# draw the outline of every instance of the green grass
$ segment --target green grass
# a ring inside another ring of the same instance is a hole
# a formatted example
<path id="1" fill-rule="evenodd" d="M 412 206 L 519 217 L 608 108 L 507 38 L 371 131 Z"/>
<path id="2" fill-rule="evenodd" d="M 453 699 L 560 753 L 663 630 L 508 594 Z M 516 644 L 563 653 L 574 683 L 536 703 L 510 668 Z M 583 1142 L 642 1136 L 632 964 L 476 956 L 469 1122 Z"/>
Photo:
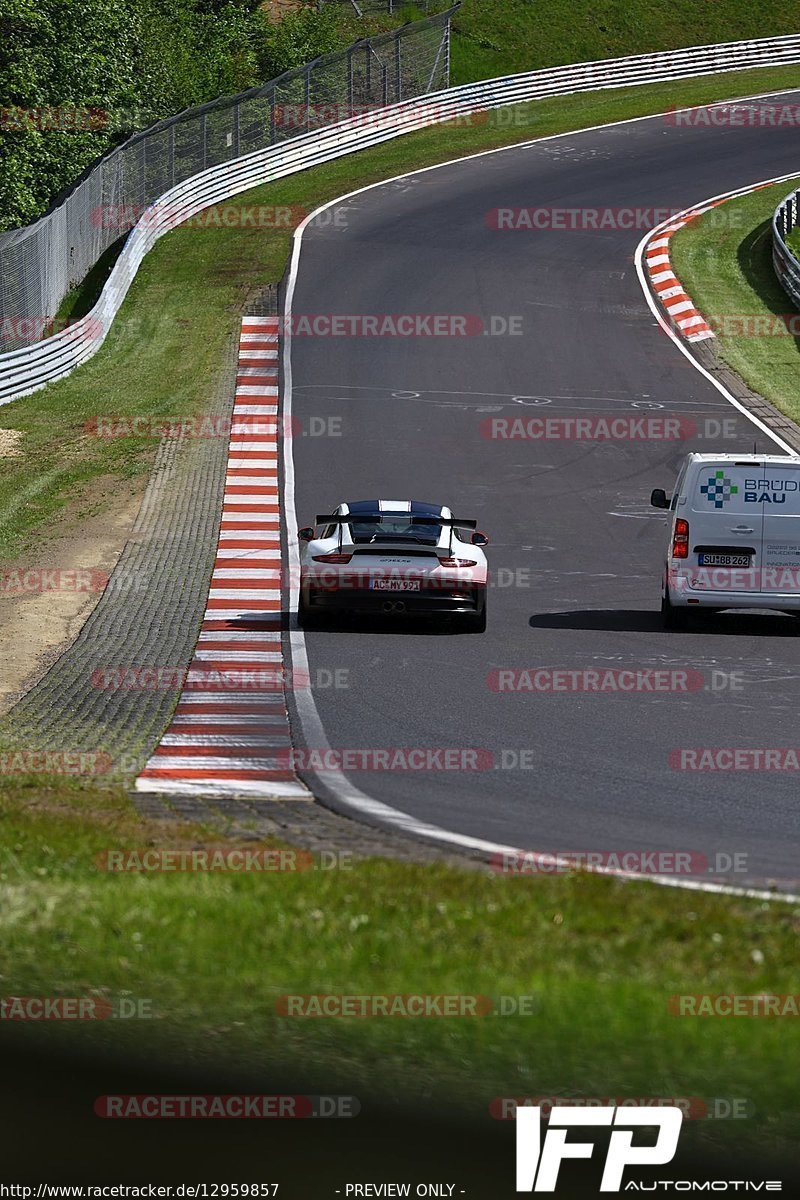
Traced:
<path id="1" fill-rule="evenodd" d="M 785 237 L 785 243 L 792 252 L 793 256 L 800 261 L 800 228 L 796 227 Z"/>
<path id="2" fill-rule="evenodd" d="M 800 180 L 789 180 L 729 201 L 687 225 L 672 238 L 671 247 L 674 269 L 701 312 L 720 328 L 715 345 L 721 357 L 756 391 L 793 419 L 800 420 L 800 337 L 791 337 L 780 318 L 794 311 L 790 300 L 777 281 L 771 259 L 771 217 L 780 200 L 800 184 Z M 726 327 L 724 318 L 733 316 L 762 319 L 761 326 L 752 321 L 735 332 L 732 322 Z M 764 321 L 773 332 L 763 337 Z"/>
<path id="3" fill-rule="evenodd" d="M 676 992 L 800 993 L 800 971 L 796 951 L 800 911 L 790 905 L 723 898 L 582 876 L 512 879 L 481 872 L 371 860 L 340 871 L 273 874 L 107 874 L 94 864 L 102 850 L 149 846 L 194 847 L 215 840 L 206 829 L 145 825 L 120 793 L 87 794 L 71 783 L 34 784 L 6 779 L 0 786 L 0 884 L 5 919 L 0 924 L 2 995 L 128 995 L 151 1002 L 159 1018 L 48 1030 L 48 1036 L 113 1052 L 135 1044 L 138 1053 L 212 1066 L 221 1059 L 254 1072 L 312 1064 L 315 1075 L 364 1097 L 381 1092 L 403 1098 L 447 1100 L 465 1114 L 481 1117 L 493 1095 L 732 1097 L 747 1099 L 757 1112 L 756 1122 L 703 1122 L 701 1136 L 721 1145 L 746 1140 L 788 1148 L 800 1113 L 797 1091 L 800 1025 L 790 1019 L 686 1019 L 668 1014 L 668 998 Z M 275 1014 L 280 995 L 341 992 L 533 996 L 533 1015 L 442 1019 L 291 1019 Z"/>
<path id="4" fill-rule="evenodd" d="M 220 384 L 226 346 L 232 337 L 250 292 L 282 277 L 290 245 L 289 230 L 185 228 L 165 236 L 145 259 L 107 340 L 96 356 L 72 376 L 0 411 L 0 426 L 23 431 L 22 456 L 4 461 L 0 487 L 0 562 L 11 560 L 50 534 L 71 503 L 80 503 L 98 483 L 143 479 L 152 465 L 155 440 L 140 437 L 101 439 L 86 434 L 86 422 L 97 416 L 196 416 L 206 412 Z M 491 118 L 488 124 L 435 127 L 260 188 L 231 201 L 230 205 L 294 205 L 306 210 L 355 187 L 413 169 L 496 146 L 663 110 L 675 104 L 703 103 L 733 95 L 796 85 L 800 80 L 800 67 L 783 67 L 638 88 L 561 97 L 502 110 L 502 128 Z M 94 277 L 68 299 L 71 311 L 82 311 L 98 286 Z"/>
<path id="5" fill-rule="evenodd" d="M 553 0 L 545 5 L 539 0 L 463 0 L 462 9 L 454 21 L 452 81 L 458 83 L 547 66 L 690 46 L 797 32 L 797 13 L 777 0 L 764 0 L 756 6 L 747 0 L 699 3 L 690 0 Z"/>
<path id="6" fill-rule="evenodd" d="M 547 5 L 538 0 L 462 0 L 462 6 L 453 23 L 451 83 L 455 84 L 550 66 L 698 45 L 797 33 L 797 11 L 778 0 L 764 0 L 756 6 L 747 0 L 727 0 L 723 2 L 687 0 L 553 0 Z M 389 29 L 424 15 L 423 10 L 408 4 L 398 15 L 368 14 L 360 21 L 349 3 L 342 2 L 336 15 L 342 47 L 358 38 Z M 448 7 L 446 0 L 440 0 L 439 9 Z"/>

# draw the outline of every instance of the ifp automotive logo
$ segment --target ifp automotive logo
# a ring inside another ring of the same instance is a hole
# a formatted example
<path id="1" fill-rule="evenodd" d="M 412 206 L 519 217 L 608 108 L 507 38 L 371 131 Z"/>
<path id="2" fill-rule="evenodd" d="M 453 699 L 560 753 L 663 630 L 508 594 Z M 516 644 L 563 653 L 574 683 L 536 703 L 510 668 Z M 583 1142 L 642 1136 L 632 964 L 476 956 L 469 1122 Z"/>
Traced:
<path id="1" fill-rule="evenodd" d="M 738 488 L 721 470 L 715 472 L 713 476 L 709 478 L 707 484 L 701 486 L 701 492 L 716 509 L 722 509 L 727 501 L 734 495 L 738 494 Z"/>
<path id="2" fill-rule="evenodd" d="M 537 1107 L 517 1109 L 517 1192 L 555 1192 L 561 1163 L 565 1159 L 587 1159 L 593 1157 L 594 1145 L 588 1141 L 567 1142 L 567 1132 L 570 1127 L 612 1127 L 599 1191 L 618 1192 L 623 1188 L 623 1176 L 626 1166 L 656 1166 L 671 1163 L 677 1150 L 683 1114 L 679 1107 L 646 1109 L 612 1106 L 592 1107 L 558 1106 L 551 1108 L 547 1131 L 542 1145 L 541 1123 L 542 1111 Z M 658 1126 L 657 1139 L 653 1145 L 633 1146 L 634 1130 L 643 1126 Z"/>
<path id="3" fill-rule="evenodd" d="M 541 1125 L 544 1109 L 537 1106 L 516 1106 L 516 1192 L 555 1193 L 560 1169 L 564 1159 L 591 1159 L 595 1148 L 591 1141 L 566 1141 L 570 1127 L 612 1127 L 598 1191 L 608 1193 L 673 1190 L 669 1192 L 781 1192 L 783 1188 L 782 1180 L 722 1179 L 663 1179 L 645 1182 L 624 1178 L 626 1167 L 649 1168 L 671 1164 L 677 1151 L 684 1111 L 678 1104 L 641 1107 L 611 1104 L 594 1106 L 557 1104 L 550 1107 L 547 1132 L 542 1140 Z M 657 1128 L 656 1138 L 637 1134 L 644 1126 Z"/>

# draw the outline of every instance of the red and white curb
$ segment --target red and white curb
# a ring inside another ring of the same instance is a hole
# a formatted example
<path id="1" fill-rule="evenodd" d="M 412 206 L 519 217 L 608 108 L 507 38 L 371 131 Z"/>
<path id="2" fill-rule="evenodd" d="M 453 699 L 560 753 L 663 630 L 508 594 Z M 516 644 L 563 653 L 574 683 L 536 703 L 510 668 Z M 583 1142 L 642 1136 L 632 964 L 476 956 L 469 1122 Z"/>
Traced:
<path id="1" fill-rule="evenodd" d="M 675 217 L 655 228 L 644 244 L 643 259 L 648 281 L 653 292 L 663 307 L 673 329 L 688 342 L 699 342 L 716 336 L 708 321 L 698 310 L 673 271 L 669 254 L 670 240 L 673 234 L 693 220 L 729 201 L 762 189 L 782 180 L 795 177 L 788 175 L 740 188 L 717 197 L 698 206 L 678 213 Z"/>
<path id="2" fill-rule="evenodd" d="M 207 604 L 194 656 L 173 720 L 135 784 L 138 792 L 218 796 L 257 796 L 310 801 L 313 797 L 287 766 L 291 748 L 282 647 L 280 507 L 278 476 L 278 317 L 245 317 L 242 323 L 234 405 L 219 539 Z"/>
<path id="3" fill-rule="evenodd" d="M 647 243 L 645 250 L 645 264 L 650 285 L 663 307 L 674 328 L 690 342 L 697 342 L 715 337 L 713 330 L 684 289 L 673 270 L 669 254 L 669 246 L 672 235 L 691 221 L 724 201 L 719 200 L 683 213 L 676 219 L 654 231 L 653 239 Z"/>

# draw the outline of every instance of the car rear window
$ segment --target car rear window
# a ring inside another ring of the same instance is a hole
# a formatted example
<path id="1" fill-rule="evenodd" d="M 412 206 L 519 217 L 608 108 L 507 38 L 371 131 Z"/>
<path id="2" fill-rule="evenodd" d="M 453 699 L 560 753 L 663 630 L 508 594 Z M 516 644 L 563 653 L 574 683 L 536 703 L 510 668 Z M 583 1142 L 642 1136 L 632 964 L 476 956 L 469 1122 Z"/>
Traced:
<path id="1" fill-rule="evenodd" d="M 350 525 L 351 535 L 355 544 L 367 544 L 373 541 L 389 541 L 407 542 L 411 544 L 423 544 L 436 545 L 440 540 L 442 528 L 441 524 L 412 522 L 406 515 L 381 517 L 380 521 L 376 519 L 355 521 Z"/>

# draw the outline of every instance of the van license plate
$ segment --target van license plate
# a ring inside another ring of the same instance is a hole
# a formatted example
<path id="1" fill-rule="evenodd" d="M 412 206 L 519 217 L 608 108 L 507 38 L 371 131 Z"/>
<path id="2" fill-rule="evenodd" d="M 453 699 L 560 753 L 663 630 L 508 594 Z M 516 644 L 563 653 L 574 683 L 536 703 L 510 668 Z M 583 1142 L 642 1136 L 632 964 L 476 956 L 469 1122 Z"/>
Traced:
<path id="1" fill-rule="evenodd" d="M 702 553 L 698 555 L 699 565 L 712 566 L 749 567 L 751 564 L 751 557 L 748 555 L 716 554 Z"/>

